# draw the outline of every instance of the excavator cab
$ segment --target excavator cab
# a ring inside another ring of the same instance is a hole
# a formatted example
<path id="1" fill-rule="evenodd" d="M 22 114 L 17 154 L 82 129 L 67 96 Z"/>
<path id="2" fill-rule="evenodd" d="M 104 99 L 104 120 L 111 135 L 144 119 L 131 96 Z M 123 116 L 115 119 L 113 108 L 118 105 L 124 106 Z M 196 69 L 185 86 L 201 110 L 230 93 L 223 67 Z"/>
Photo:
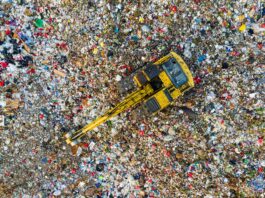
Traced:
<path id="1" fill-rule="evenodd" d="M 165 71 L 169 77 L 172 82 L 173 85 L 177 88 L 181 87 L 184 84 L 188 82 L 188 79 L 184 72 L 181 68 L 181 67 L 175 59 L 170 59 L 170 60 L 163 64 L 162 66 Z"/>
<path id="2" fill-rule="evenodd" d="M 174 100 L 186 91 L 194 86 L 192 76 L 187 66 L 181 57 L 172 51 L 170 54 L 164 57 L 153 64 L 148 66 L 143 70 L 134 76 L 134 81 L 136 85 L 140 88 L 145 85 L 149 83 L 153 89 L 154 93 L 152 97 L 148 98 L 144 103 L 144 108 L 150 113 L 155 113 L 166 107 L 171 104 Z"/>
<path id="3" fill-rule="evenodd" d="M 81 138 L 89 131 L 124 111 L 137 105 L 138 104 L 143 103 L 145 111 L 150 115 L 159 111 L 164 108 L 168 106 L 177 98 L 183 94 L 194 86 L 192 75 L 188 67 L 181 57 L 174 52 L 170 52 L 169 54 L 161 58 L 157 61 L 148 65 L 143 69 L 139 71 L 134 75 L 133 80 L 134 83 L 137 88 L 137 90 L 131 93 L 126 97 L 119 103 L 104 114 L 93 121 L 79 130 L 74 132 L 69 132 L 65 134 L 66 142 L 73 146 L 81 142 Z M 129 90 L 131 86 L 130 87 L 123 90 Z"/>

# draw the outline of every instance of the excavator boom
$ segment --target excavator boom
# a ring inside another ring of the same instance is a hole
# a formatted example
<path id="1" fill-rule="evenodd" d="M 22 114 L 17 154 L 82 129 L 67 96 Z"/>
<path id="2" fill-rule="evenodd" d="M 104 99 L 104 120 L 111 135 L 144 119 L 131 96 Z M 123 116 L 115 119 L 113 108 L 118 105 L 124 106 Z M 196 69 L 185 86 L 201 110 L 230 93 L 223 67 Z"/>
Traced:
<path id="1" fill-rule="evenodd" d="M 99 117 L 90 123 L 79 130 L 73 133 L 69 132 L 70 133 L 65 134 L 66 142 L 72 146 L 76 145 L 76 144 L 80 143 L 81 139 L 88 131 L 92 130 L 98 126 L 119 114 L 124 111 L 135 106 L 136 105 L 144 101 L 148 96 L 152 94 L 154 90 L 152 88 L 148 83 L 144 88 L 136 91 L 127 96 L 124 100 L 108 111 L 103 115 Z"/>

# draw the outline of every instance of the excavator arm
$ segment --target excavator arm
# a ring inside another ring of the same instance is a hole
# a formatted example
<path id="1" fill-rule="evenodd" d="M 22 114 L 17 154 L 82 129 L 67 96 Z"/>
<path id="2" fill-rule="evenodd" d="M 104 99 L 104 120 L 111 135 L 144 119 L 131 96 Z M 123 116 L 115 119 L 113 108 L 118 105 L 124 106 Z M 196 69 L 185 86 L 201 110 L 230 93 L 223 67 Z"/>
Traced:
<path id="1" fill-rule="evenodd" d="M 147 83 L 147 85 L 143 87 L 143 88 L 136 91 L 127 96 L 124 100 L 108 111 L 103 115 L 99 117 L 90 123 L 79 130 L 74 132 L 75 133 L 69 132 L 65 134 L 66 142 L 72 146 L 73 146 L 81 142 L 81 138 L 89 131 L 92 130 L 103 123 L 107 121 L 111 118 L 130 108 L 131 108 L 147 99 L 149 97 L 148 96 L 152 95 L 154 91 L 151 85 Z"/>

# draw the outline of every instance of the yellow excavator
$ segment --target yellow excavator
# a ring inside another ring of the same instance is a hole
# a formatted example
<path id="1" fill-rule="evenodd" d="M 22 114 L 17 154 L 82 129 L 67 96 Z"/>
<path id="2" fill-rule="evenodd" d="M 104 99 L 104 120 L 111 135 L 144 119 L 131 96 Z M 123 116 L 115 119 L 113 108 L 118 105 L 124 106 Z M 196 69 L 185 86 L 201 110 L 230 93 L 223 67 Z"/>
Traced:
<path id="1" fill-rule="evenodd" d="M 137 72 L 133 77 L 134 84 L 137 86 L 137 90 L 128 95 L 124 100 L 119 103 L 113 108 L 108 111 L 107 112 L 79 130 L 73 132 L 69 132 L 64 135 L 66 139 L 67 144 L 73 146 L 81 142 L 81 138 L 89 131 L 107 121 L 111 118 L 130 108 L 131 108 L 138 104 L 143 102 L 145 104 L 143 106 L 146 112 L 153 114 L 170 105 L 172 102 L 186 91 L 193 87 L 194 87 L 193 77 L 188 67 L 184 61 L 179 55 L 174 52 L 170 52 L 169 54 L 161 58 L 157 61 L 148 65 L 143 69 Z"/>

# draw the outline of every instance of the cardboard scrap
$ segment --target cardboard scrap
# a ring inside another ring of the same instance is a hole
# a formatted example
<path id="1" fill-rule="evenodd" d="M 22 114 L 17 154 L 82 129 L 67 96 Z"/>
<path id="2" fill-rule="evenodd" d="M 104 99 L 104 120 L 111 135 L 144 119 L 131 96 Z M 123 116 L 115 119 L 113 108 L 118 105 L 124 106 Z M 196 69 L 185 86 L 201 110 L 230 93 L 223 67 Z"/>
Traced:
<path id="1" fill-rule="evenodd" d="M 17 99 L 12 100 L 8 99 L 6 105 L 7 103 L 7 108 L 13 109 L 17 109 L 19 106 L 20 101 Z"/>
<path id="2" fill-rule="evenodd" d="M 0 127 L 4 127 L 4 115 L 0 115 Z"/>
<path id="3" fill-rule="evenodd" d="M 54 73 L 57 75 L 62 76 L 60 77 L 65 77 L 66 75 L 66 74 L 58 70 L 54 69 Z"/>

